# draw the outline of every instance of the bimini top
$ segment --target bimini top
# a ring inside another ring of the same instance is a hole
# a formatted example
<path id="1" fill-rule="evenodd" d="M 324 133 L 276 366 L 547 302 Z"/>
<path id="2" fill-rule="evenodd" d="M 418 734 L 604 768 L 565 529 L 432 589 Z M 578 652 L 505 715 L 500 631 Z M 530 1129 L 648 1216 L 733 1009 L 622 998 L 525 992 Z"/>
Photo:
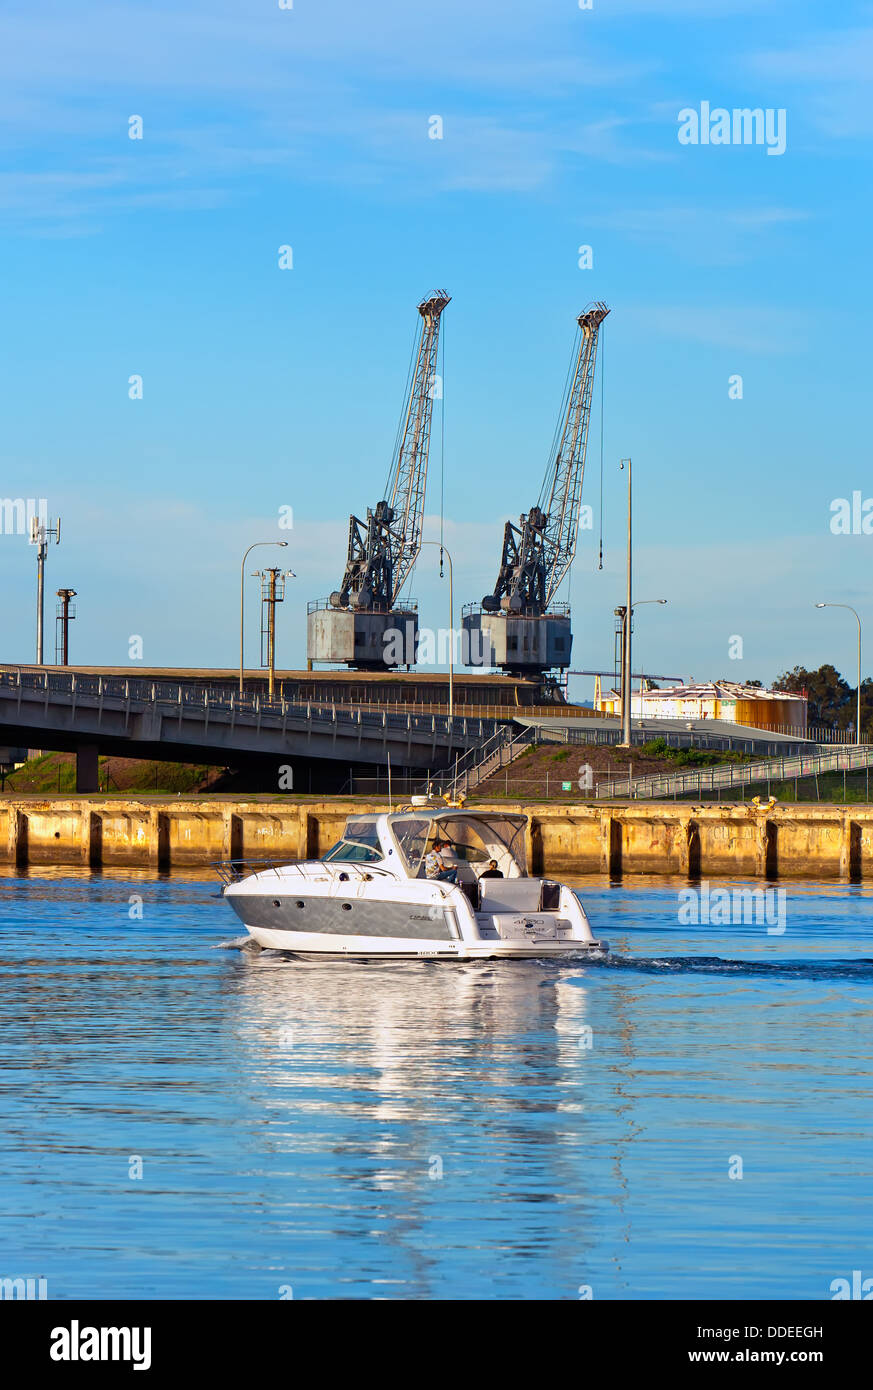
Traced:
<path id="1" fill-rule="evenodd" d="M 370 863 L 392 871 L 399 877 L 421 877 L 424 872 L 424 859 L 436 838 L 447 842 L 446 861 L 457 868 L 459 881 L 474 880 L 492 858 L 506 878 L 526 876 L 525 832 L 528 816 L 450 808 L 418 807 L 393 813 L 352 815 L 348 817 L 341 839 L 324 856 L 324 862 Z"/>

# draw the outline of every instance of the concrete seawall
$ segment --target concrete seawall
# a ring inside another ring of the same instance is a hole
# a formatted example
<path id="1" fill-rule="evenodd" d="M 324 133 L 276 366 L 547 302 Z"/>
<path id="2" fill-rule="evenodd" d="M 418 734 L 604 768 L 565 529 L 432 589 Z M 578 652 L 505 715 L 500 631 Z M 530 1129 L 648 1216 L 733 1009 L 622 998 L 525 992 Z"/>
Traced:
<path id="1" fill-rule="evenodd" d="M 672 805 L 633 802 L 626 805 L 497 805 L 492 809 L 528 813 L 528 862 L 534 871 L 552 873 L 666 874 L 688 876 L 873 878 L 873 806 L 777 806 L 761 811 L 740 804 Z M 22 796 L 0 800 L 0 862 L 17 867 L 44 864 L 182 869 L 233 857 L 291 859 L 317 856 L 338 838 L 348 813 L 384 808 L 344 799 L 301 801 L 227 801 L 216 798 L 123 798 Z"/>

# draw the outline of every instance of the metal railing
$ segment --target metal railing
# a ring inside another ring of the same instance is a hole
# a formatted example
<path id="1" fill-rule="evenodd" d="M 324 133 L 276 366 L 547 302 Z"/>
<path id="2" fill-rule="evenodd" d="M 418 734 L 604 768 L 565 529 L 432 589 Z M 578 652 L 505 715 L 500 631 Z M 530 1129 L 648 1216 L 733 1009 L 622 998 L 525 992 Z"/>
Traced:
<path id="1" fill-rule="evenodd" d="M 473 704 L 459 701 L 456 688 L 454 708 L 456 719 L 461 716 L 486 718 L 502 722 L 510 722 L 518 718 L 565 718 L 580 722 L 603 718 L 584 707 L 564 706 L 557 704 L 531 705 L 497 704 Z M 377 701 L 353 700 L 346 702 L 336 702 L 338 707 L 345 706 L 357 709 L 389 710 L 428 715 L 447 710 L 448 702 L 447 698 L 430 701 L 417 701 L 381 699 Z"/>
<path id="2" fill-rule="evenodd" d="M 725 765 L 670 774 L 629 779 L 605 779 L 596 784 L 593 795 L 598 799 L 610 798 L 655 799 L 661 797 L 678 796 L 775 781 L 784 781 L 842 771 L 862 770 L 873 765 L 873 746 L 823 753 L 814 753 L 784 756 L 753 763 Z"/>
<path id="3" fill-rule="evenodd" d="M 67 696 L 72 704 L 111 701 L 128 708 L 131 703 L 209 718 L 216 713 L 237 719 L 283 721 L 296 718 L 311 724 L 325 724 L 357 730 L 373 729 L 440 734 L 452 740 L 480 742 L 504 726 L 500 721 L 466 714 L 452 719 L 435 713 L 418 715 L 405 711 L 395 713 L 386 709 L 364 709 L 330 703 L 288 701 L 283 697 L 272 699 L 259 692 L 240 693 L 228 688 L 191 687 L 175 682 L 149 680 L 144 678 L 8 670 L 0 672 L 0 691 L 38 692 L 47 698 Z"/>
<path id="4" fill-rule="evenodd" d="M 359 864 L 347 861 L 332 863 L 321 861 L 314 861 L 325 870 L 322 874 L 307 873 L 306 864 L 313 861 L 305 861 L 269 858 L 260 859 L 248 858 L 233 858 L 228 860 L 214 861 L 209 865 L 226 885 L 237 882 L 254 874 L 272 872 L 278 877 L 296 874 L 305 879 L 319 878 L 323 881 L 328 878 L 336 877 L 342 880 L 352 877 L 363 881 L 371 879 L 376 874 L 389 877 L 394 877 L 378 866 Z"/>
<path id="5" fill-rule="evenodd" d="M 327 611 L 339 613 L 353 613 L 357 610 L 350 607 L 338 607 L 334 605 L 327 599 L 322 600 L 311 600 L 307 602 L 307 614 L 318 611 Z M 417 599 L 402 599 L 390 610 L 392 614 L 398 613 L 402 614 L 418 612 L 419 604 Z"/>
<path id="6" fill-rule="evenodd" d="M 542 617 L 567 616 L 571 615 L 571 605 L 566 602 L 555 602 L 550 605 L 545 615 L 534 615 L 522 613 L 515 613 L 505 614 L 501 609 L 493 616 L 502 617 L 509 617 L 513 622 L 526 621 L 533 623 L 542 623 Z M 462 617 L 480 612 L 486 613 L 482 603 L 473 601 L 462 606 Z"/>
<path id="7" fill-rule="evenodd" d="M 734 751 L 752 754 L 776 756 L 802 748 L 815 748 L 815 741 L 799 734 L 795 743 L 766 738 L 770 731 L 762 730 L 759 737 L 749 737 L 746 732 L 736 734 L 714 733 L 698 729 L 688 730 L 682 721 L 675 722 L 682 725 L 681 729 L 632 729 L 631 746 L 638 748 L 653 742 L 663 742 L 668 748 L 685 749 L 693 748 L 714 751 Z M 615 746 L 621 743 L 621 727 L 605 729 L 591 728 L 581 723 L 577 728 L 555 727 L 536 727 L 537 742 L 554 742 L 573 745 Z M 524 718 L 526 712 L 519 709 L 517 718 Z"/>
<path id="8" fill-rule="evenodd" d="M 466 754 L 457 757 L 451 767 L 429 779 L 426 789 L 456 798 L 460 793 L 466 795 L 483 780 L 513 760 L 526 747 L 536 740 L 536 731 L 532 729 L 513 730 L 512 724 L 502 724 L 490 738 L 468 750 Z"/>
<path id="9" fill-rule="evenodd" d="M 790 725 L 777 725 L 770 728 L 761 728 L 762 735 L 770 732 L 819 744 L 862 745 L 873 743 L 870 737 L 864 734 L 859 738 L 852 732 L 842 729 L 835 729 L 831 727 L 810 725 L 804 728 Z"/>

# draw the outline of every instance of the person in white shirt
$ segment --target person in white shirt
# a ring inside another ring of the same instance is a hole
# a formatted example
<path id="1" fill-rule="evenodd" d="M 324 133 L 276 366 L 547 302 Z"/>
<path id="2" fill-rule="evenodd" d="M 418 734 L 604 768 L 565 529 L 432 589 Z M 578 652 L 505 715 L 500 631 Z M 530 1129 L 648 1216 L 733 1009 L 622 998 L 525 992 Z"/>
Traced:
<path id="1" fill-rule="evenodd" d="M 442 850 L 448 847 L 447 842 L 437 839 L 425 860 L 425 870 L 427 879 L 445 881 L 457 884 L 457 869 L 448 865 L 442 857 Z"/>

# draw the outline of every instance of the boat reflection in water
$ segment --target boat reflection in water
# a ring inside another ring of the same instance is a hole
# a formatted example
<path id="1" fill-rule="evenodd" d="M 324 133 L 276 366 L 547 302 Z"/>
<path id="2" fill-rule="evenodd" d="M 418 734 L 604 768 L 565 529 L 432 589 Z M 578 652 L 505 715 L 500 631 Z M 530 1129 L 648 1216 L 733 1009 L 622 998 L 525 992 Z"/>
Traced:
<path id="1" fill-rule="evenodd" d="M 508 1285 L 538 1250 L 561 1268 L 566 1296 L 575 1297 L 594 1218 L 586 1178 L 592 1139 L 583 1101 L 592 1054 L 588 986 L 563 967 L 541 962 L 460 963 L 451 971 L 427 962 L 317 962 L 280 955 L 241 953 L 235 976 L 235 1030 L 256 1108 L 269 1118 L 260 1140 L 264 1162 L 283 1196 L 288 1235 L 298 1237 L 315 1222 L 325 1241 L 365 1236 L 367 1249 L 374 1235 L 393 1249 L 377 1262 L 394 1270 L 399 1296 L 427 1292 L 463 1250 L 477 1286 L 487 1265 L 489 1282 L 500 1285 L 500 1249 Z M 490 1231 L 488 1256 L 460 1234 L 472 1222 Z M 365 1275 L 356 1250 L 345 1275 L 357 1287 Z M 336 1192 L 336 1203 L 324 1204 L 327 1189 Z"/>

